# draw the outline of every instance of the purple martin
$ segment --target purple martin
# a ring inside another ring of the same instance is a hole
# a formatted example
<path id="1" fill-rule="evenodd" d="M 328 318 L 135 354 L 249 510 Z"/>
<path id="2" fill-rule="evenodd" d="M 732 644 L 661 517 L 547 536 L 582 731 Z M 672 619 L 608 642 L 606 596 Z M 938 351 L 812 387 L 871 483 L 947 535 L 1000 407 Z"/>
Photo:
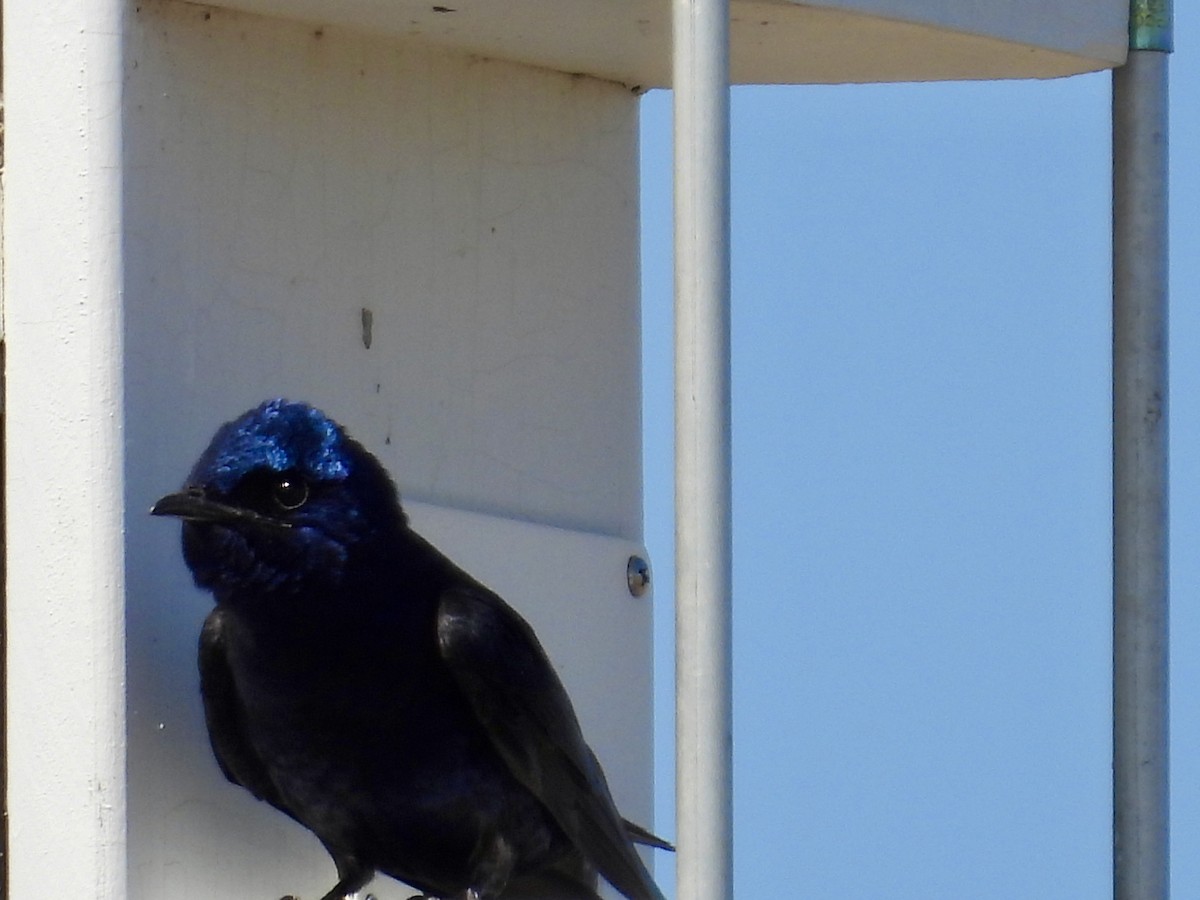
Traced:
<path id="1" fill-rule="evenodd" d="M 558 900 L 596 900 L 597 872 L 629 900 L 663 900 L 633 843 L 669 848 L 669 844 L 619 816 L 601 768 L 586 742 L 567 694 L 531 627 L 518 613 L 411 529 L 394 484 L 377 459 L 335 422 L 309 405 L 276 398 L 221 426 L 180 490 L 157 501 L 151 513 L 182 519 L 183 556 L 198 586 L 212 593 L 216 605 L 203 624 L 199 644 L 200 689 L 212 750 L 225 777 L 312 830 L 332 856 L 338 881 L 322 900 L 339 900 L 355 893 L 379 871 L 442 900 L 542 897 Z"/>

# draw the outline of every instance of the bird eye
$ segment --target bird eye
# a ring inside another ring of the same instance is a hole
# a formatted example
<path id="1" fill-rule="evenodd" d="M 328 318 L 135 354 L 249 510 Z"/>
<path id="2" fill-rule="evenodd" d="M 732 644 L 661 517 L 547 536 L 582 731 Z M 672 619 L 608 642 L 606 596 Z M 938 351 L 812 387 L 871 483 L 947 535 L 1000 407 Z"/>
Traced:
<path id="1" fill-rule="evenodd" d="M 300 507 L 307 501 L 309 494 L 308 484 L 300 477 L 293 475 L 282 475 L 272 488 L 272 497 L 277 506 L 285 511 L 291 511 Z"/>

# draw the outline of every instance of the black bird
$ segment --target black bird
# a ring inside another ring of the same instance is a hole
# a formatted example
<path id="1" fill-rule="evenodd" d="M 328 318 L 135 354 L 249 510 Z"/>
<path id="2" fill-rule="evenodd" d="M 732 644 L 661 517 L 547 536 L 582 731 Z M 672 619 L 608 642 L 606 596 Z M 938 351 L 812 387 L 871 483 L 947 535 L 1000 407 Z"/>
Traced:
<path id="1" fill-rule="evenodd" d="M 358 891 L 379 871 L 443 900 L 545 897 L 560 900 L 595 900 L 597 871 L 629 900 L 662 900 L 632 843 L 671 846 L 618 814 L 599 763 L 585 741 L 569 698 L 530 626 L 499 597 L 458 567 L 410 528 L 394 485 L 380 463 L 339 425 L 309 405 L 276 399 L 220 427 L 180 491 L 161 498 L 150 512 L 183 519 L 182 552 L 198 586 L 211 591 L 217 603 L 203 625 L 199 647 L 200 686 L 212 750 L 225 777 L 312 830 L 332 856 L 339 880 L 322 900 L 340 900 Z"/>

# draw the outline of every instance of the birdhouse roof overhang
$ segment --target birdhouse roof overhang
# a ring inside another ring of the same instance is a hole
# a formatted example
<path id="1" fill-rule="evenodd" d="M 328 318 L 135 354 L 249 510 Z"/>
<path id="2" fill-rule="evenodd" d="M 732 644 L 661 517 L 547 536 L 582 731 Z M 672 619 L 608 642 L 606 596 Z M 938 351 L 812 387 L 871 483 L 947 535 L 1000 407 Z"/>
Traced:
<path id="1" fill-rule="evenodd" d="M 731 0 L 731 73 L 734 83 L 825 83 L 1057 77 L 1115 67 L 1124 62 L 1127 45 L 1128 0 L 843 0 L 839 2 L 801 3 L 790 0 Z M 441 45 L 486 57 L 511 60 L 561 71 L 584 74 L 644 88 L 669 86 L 671 78 L 671 2 L 665 0 L 301 0 L 221 0 L 215 5 L 254 13 L 346 27 Z"/>

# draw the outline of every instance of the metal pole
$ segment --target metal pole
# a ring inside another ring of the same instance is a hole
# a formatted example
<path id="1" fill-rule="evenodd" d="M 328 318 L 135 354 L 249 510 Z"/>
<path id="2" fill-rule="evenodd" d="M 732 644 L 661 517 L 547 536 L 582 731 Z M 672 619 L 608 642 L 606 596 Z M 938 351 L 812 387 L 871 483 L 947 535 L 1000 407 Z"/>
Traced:
<path id="1" fill-rule="evenodd" d="M 731 569 L 730 408 L 729 123 L 728 0 L 674 0 L 675 306 L 677 689 L 677 783 L 678 895 L 681 900 L 727 900 L 732 897 Z"/>
<path id="2" fill-rule="evenodd" d="M 1113 72 L 1113 389 L 1114 593 L 1113 684 L 1114 900 L 1166 900 L 1169 896 L 1168 641 L 1168 429 L 1167 425 L 1168 277 L 1167 201 L 1168 169 L 1167 53 L 1171 49 L 1170 6 L 1161 0 L 1133 0 L 1128 63 Z"/>

